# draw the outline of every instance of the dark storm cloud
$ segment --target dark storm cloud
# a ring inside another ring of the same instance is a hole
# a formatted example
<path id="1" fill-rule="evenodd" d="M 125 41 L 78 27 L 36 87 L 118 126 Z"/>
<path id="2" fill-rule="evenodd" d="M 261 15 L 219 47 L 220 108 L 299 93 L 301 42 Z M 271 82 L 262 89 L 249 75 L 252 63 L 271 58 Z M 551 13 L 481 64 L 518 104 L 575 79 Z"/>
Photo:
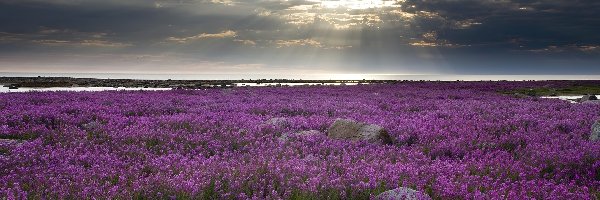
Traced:
<path id="1" fill-rule="evenodd" d="M 536 49 L 551 46 L 580 45 L 597 45 L 600 40 L 600 35 L 596 34 L 600 29 L 600 2 L 596 1 L 516 1 L 486 1 L 465 0 L 461 1 L 410 1 L 410 3 L 421 9 L 439 13 L 449 19 L 459 20 L 474 19 L 482 24 L 469 29 L 454 31 L 448 31 L 444 36 L 455 41 L 481 45 L 516 47 Z"/>
<path id="2" fill-rule="evenodd" d="M 203 72 L 258 70 L 262 72 L 277 72 L 292 69 L 302 71 L 341 71 L 355 73 L 543 73 L 600 73 L 599 61 L 600 49 L 600 2 L 588 0 L 571 1 L 497 0 L 455 0 L 359 1 L 295 0 L 285 1 L 263 0 L 170 0 L 156 1 L 136 0 L 130 1 L 100 0 L 0 0 L 0 71 L 20 70 L 14 66 L 50 71 L 56 69 L 75 70 L 138 70 L 161 71 L 172 69 Z"/>

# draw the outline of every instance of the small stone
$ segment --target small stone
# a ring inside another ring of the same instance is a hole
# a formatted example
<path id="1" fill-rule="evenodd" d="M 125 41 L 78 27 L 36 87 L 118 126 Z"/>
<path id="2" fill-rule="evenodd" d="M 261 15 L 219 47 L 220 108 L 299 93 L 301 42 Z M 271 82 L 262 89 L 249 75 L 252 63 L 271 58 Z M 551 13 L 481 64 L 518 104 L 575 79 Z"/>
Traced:
<path id="1" fill-rule="evenodd" d="M 286 128 L 290 126 L 291 124 L 288 120 L 287 118 L 279 117 L 275 118 L 272 118 L 266 121 L 265 124 L 275 126 L 273 127 L 280 128 Z"/>
<path id="2" fill-rule="evenodd" d="M 598 120 L 593 124 L 592 128 L 592 132 L 589 139 L 592 141 L 596 141 L 600 140 L 600 120 Z"/>
<path id="3" fill-rule="evenodd" d="M 426 194 L 409 188 L 403 187 L 401 187 L 396 189 L 387 191 L 382 193 L 375 197 L 376 200 L 428 200 L 432 199 Z"/>
<path id="4" fill-rule="evenodd" d="M 93 121 L 82 125 L 82 128 L 86 130 L 94 130 L 99 129 L 102 125 L 101 123 L 96 121 Z"/>
<path id="5" fill-rule="evenodd" d="M 306 156 L 302 159 L 307 162 L 312 162 L 319 161 L 320 159 L 312 154 L 310 154 Z"/>
<path id="6" fill-rule="evenodd" d="M 287 118 L 282 117 L 278 117 L 274 118 L 271 118 L 258 126 L 263 133 L 272 134 L 276 137 L 284 138 L 287 138 L 287 133 L 289 133 L 289 129 L 291 125 L 291 123 Z"/>

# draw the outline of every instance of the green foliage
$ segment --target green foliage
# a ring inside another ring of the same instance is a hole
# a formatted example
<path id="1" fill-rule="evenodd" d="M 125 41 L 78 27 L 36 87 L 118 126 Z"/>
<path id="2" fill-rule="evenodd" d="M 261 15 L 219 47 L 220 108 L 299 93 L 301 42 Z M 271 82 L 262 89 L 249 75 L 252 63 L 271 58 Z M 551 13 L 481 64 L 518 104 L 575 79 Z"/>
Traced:
<path id="1" fill-rule="evenodd" d="M 212 180 L 207 188 L 202 192 L 202 196 L 201 199 L 217 199 L 218 197 L 215 188 L 215 182 L 216 181 Z"/>
<path id="2" fill-rule="evenodd" d="M 550 164 L 543 168 L 540 172 L 540 176 L 543 177 L 552 178 L 556 169 L 556 167 L 554 165 Z"/>
<path id="3" fill-rule="evenodd" d="M 585 86 L 572 86 L 561 88 L 539 87 L 541 88 L 524 88 L 513 90 L 507 91 L 503 91 L 500 93 L 509 94 L 515 94 L 515 93 L 528 95 L 529 96 L 564 96 L 573 95 L 596 94 L 600 94 L 600 86 L 592 85 L 587 85 Z"/>
<path id="4" fill-rule="evenodd" d="M 17 140 L 33 140 L 39 137 L 40 134 L 33 132 L 27 131 L 29 132 L 10 134 L 4 135 L 0 135 L 0 139 Z"/>

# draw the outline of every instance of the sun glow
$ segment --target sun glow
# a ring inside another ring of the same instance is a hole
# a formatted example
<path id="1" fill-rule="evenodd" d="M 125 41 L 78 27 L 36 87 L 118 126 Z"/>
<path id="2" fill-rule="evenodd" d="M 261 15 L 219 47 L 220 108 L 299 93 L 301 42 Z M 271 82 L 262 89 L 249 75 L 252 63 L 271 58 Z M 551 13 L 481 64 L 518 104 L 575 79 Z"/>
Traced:
<path id="1" fill-rule="evenodd" d="M 316 2 L 320 3 L 321 7 L 326 8 L 334 9 L 341 8 L 345 8 L 353 10 L 371 9 L 375 8 L 396 7 L 400 7 L 400 3 L 404 2 L 404 0 L 347 0 L 311 0 L 312 2 Z"/>
<path id="2" fill-rule="evenodd" d="M 338 30 L 349 29 L 360 27 L 374 27 L 378 28 L 383 22 L 382 15 L 389 19 L 395 18 L 397 23 L 406 20 L 411 20 L 416 14 L 403 11 L 403 5 L 407 0 L 307 0 L 310 4 L 294 5 L 275 15 L 279 16 L 289 23 L 300 26 L 307 25 L 311 25 L 317 22 L 328 24 L 333 28 Z"/>

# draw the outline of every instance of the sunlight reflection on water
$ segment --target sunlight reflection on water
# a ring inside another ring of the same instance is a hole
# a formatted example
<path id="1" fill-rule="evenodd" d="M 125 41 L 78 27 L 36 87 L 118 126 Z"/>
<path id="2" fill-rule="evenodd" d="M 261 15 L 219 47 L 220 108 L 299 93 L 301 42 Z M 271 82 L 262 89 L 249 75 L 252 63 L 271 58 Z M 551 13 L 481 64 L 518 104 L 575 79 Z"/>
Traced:
<path id="1" fill-rule="evenodd" d="M 15 92 L 31 92 L 38 91 L 36 92 L 53 91 L 72 91 L 76 92 L 89 91 L 126 91 L 124 90 L 131 91 L 137 91 L 141 90 L 150 91 L 158 91 L 171 90 L 171 88 L 130 88 L 120 87 L 116 88 L 112 87 L 59 87 L 37 88 L 29 88 L 25 87 L 16 89 L 10 89 L 7 87 L 2 86 L 4 85 L 0 85 L 0 93 Z"/>

